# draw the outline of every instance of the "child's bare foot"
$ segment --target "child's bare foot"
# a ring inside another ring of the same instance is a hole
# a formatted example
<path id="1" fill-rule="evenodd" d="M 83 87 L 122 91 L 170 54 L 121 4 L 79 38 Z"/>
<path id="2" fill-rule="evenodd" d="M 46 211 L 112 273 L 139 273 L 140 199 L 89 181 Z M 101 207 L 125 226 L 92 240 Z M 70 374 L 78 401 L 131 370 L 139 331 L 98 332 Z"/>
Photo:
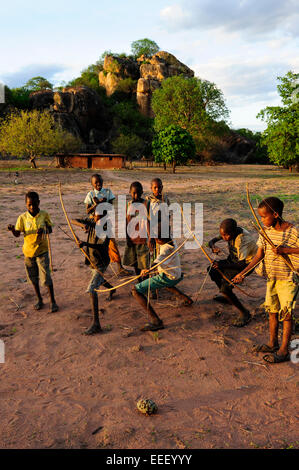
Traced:
<path id="1" fill-rule="evenodd" d="M 39 310 L 43 308 L 44 304 L 42 300 L 39 300 L 34 306 L 35 310 Z"/>
<path id="2" fill-rule="evenodd" d="M 93 324 L 83 333 L 86 335 L 92 335 L 103 332 L 103 331 L 100 325 L 98 324 Z"/>
<path id="3" fill-rule="evenodd" d="M 262 344 L 260 345 L 254 345 L 253 350 L 254 352 L 263 353 L 273 353 L 279 349 L 279 345 L 278 344 L 273 346 L 266 344 Z"/>
<path id="4" fill-rule="evenodd" d="M 50 309 L 49 313 L 53 313 L 57 312 L 59 308 L 57 304 L 56 303 L 52 303 Z"/>
<path id="5" fill-rule="evenodd" d="M 150 323 L 152 322 L 146 323 L 144 327 L 140 328 L 140 331 L 156 331 L 162 329 L 164 329 L 164 325 L 162 321 L 158 322 L 160 323 Z"/>
<path id="6" fill-rule="evenodd" d="M 263 356 L 264 361 L 270 363 L 279 363 L 286 362 L 290 361 L 290 355 L 288 352 L 279 354 L 279 350 L 278 352 L 274 352 L 273 354 L 267 354 Z"/>
<path id="7" fill-rule="evenodd" d="M 251 315 L 249 311 L 247 311 L 247 312 L 241 315 L 234 321 L 233 321 L 232 325 L 236 327 L 243 327 L 247 325 L 251 320 Z"/>
<path id="8" fill-rule="evenodd" d="M 116 290 L 116 289 L 114 289 L 110 291 L 106 299 L 106 300 L 111 301 L 113 300 L 113 294 L 115 294 Z"/>

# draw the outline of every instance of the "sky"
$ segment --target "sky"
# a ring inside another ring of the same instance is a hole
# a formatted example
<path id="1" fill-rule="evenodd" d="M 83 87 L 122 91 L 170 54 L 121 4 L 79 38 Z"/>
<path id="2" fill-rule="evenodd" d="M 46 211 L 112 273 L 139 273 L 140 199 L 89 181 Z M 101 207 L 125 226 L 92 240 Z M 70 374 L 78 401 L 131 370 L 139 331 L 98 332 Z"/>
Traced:
<path id="1" fill-rule="evenodd" d="M 155 0 L 149 2 L 114 0 L 109 2 L 100 0 L 62 0 L 41 3 L 35 0 L 16 0 L 9 2 L 0 1 L 0 81 L 11 87 L 23 86 L 28 79 L 38 75 L 43 76 L 56 85 L 80 75 L 80 71 L 97 60 L 105 50 L 130 53 L 132 41 L 148 37 L 155 41 L 161 49 L 170 52 L 194 71 L 196 76 L 214 82 L 222 91 L 229 109 L 231 126 L 235 129 L 245 127 L 256 131 L 265 129 L 265 123 L 255 117 L 263 107 L 279 105 L 280 101 L 276 88 L 278 76 L 284 76 L 289 70 L 299 72 L 298 36 L 299 12 L 297 0 Z"/>

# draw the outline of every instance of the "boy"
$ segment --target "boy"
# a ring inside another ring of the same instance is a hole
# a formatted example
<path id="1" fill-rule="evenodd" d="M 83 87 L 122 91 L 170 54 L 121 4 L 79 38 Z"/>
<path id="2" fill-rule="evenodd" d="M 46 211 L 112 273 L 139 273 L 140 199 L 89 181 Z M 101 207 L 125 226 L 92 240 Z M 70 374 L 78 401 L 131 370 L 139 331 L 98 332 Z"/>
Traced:
<path id="1" fill-rule="evenodd" d="M 160 203 L 166 203 L 169 207 L 170 203 L 169 199 L 167 195 L 163 194 L 163 184 L 161 179 L 159 178 L 154 178 L 151 182 L 151 186 L 152 194 L 145 197 L 149 204 L 148 207 L 149 212 L 155 214 L 159 208 Z"/>
<path id="2" fill-rule="evenodd" d="M 233 322 L 233 326 L 242 327 L 249 323 L 251 317 L 250 313 L 242 304 L 232 291 L 232 287 L 220 274 L 215 268 L 217 268 L 230 279 L 240 272 L 251 262 L 257 251 L 256 243 L 252 235 L 246 229 L 239 227 L 234 219 L 224 219 L 220 225 L 220 236 L 216 237 L 209 241 L 209 246 L 214 254 L 218 254 L 221 250 L 214 245 L 218 241 L 223 240 L 228 243 L 229 255 L 225 260 L 214 261 L 212 268 L 208 268 L 210 277 L 217 285 L 222 295 L 215 296 L 214 300 L 226 303 L 227 301 L 235 307 L 239 313 L 239 317 Z"/>
<path id="3" fill-rule="evenodd" d="M 176 286 L 183 278 L 180 261 L 179 253 L 178 252 L 156 268 L 158 274 L 135 285 L 132 290 L 132 294 L 139 304 L 147 311 L 151 318 L 151 322 L 147 323 L 140 331 L 156 331 L 164 328 L 163 322 L 159 317 L 149 302 L 147 302 L 147 297 L 149 290 L 158 290 L 164 288 L 175 294 L 176 297 L 184 300 L 184 305 L 190 305 L 193 303 L 192 299 L 180 291 Z M 177 247 L 176 243 L 170 238 L 161 238 L 161 228 L 159 225 L 158 236 L 155 240 L 160 249 L 159 254 L 153 263 L 157 264 L 171 254 Z M 143 277 L 149 274 L 149 270 L 145 269 L 141 271 L 141 276 Z"/>
<path id="4" fill-rule="evenodd" d="M 87 222 L 86 227 L 88 230 L 88 242 L 92 244 L 94 243 L 95 236 L 95 226 L 92 222 L 93 215 L 98 204 L 105 202 L 111 203 L 114 201 L 115 197 L 112 191 L 107 188 L 103 188 L 103 180 L 102 176 L 98 174 L 94 174 L 91 178 L 91 182 L 93 190 L 88 193 L 84 201 L 86 207 L 86 211 L 92 219 Z M 128 275 L 131 273 L 124 269 L 121 263 L 121 259 L 118 247 L 115 238 L 109 238 L 109 252 L 110 262 L 116 264 L 118 269 L 117 273 L 121 275 Z"/>
<path id="5" fill-rule="evenodd" d="M 127 204 L 126 217 L 126 232 L 127 242 L 123 260 L 123 264 L 129 266 L 133 266 L 136 275 L 140 274 L 141 270 L 149 268 L 149 246 L 150 242 L 148 236 L 149 232 L 148 215 L 146 202 L 144 198 L 142 198 L 143 188 L 140 182 L 136 181 L 130 185 L 130 193 L 132 200 Z M 143 212 L 141 215 L 136 208 L 136 203 L 143 205 Z"/>
<path id="6" fill-rule="evenodd" d="M 152 194 L 147 196 L 146 195 L 148 214 L 149 212 L 149 219 L 151 220 L 153 215 L 154 217 L 158 213 L 158 223 L 162 222 L 161 221 L 161 216 L 163 215 L 160 210 L 159 214 L 160 205 L 165 202 L 169 207 L 170 203 L 168 196 L 163 193 L 163 184 L 161 178 L 154 178 L 151 182 L 151 186 Z M 158 254 L 159 245 L 155 244 L 154 239 L 151 239 L 151 245 L 156 251 Z"/>
<path id="7" fill-rule="evenodd" d="M 27 211 L 19 216 L 15 225 L 8 225 L 8 230 L 12 232 L 15 237 L 19 237 L 21 233 L 24 233 L 24 239 L 23 250 L 26 274 L 28 279 L 33 285 L 38 302 L 34 306 L 36 310 L 40 310 L 44 306 L 42 297 L 40 291 L 39 282 L 39 278 L 41 278 L 42 285 L 46 285 L 48 289 L 50 298 L 50 313 L 58 312 L 58 307 L 55 300 L 53 284 L 50 272 L 48 249 L 48 242 L 45 234 L 52 234 L 52 223 L 48 213 L 39 209 L 40 202 L 38 193 L 31 191 L 26 193 L 25 200 Z"/>
<path id="8" fill-rule="evenodd" d="M 264 258 L 263 263 L 263 273 L 267 280 L 267 287 L 264 308 L 269 314 L 269 321 L 270 339 L 269 344 L 261 344 L 254 349 L 258 352 L 264 352 L 269 354 L 264 355 L 264 361 L 272 363 L 278 363 L 289 361 L 290 356 L 288 350 L 292 332 L 292 315 L 299 289 L 299 278 L 298 274 L 299 262 L 299 241 L 298 230 L 291 224 L 282 218 L 284 204 L 281 200 L 275 197 L 270 197 L 263 200 L 258 207 L 258 212 L 267 234 L 276 247 L 274 248 L 260 235 L 257 243 L 258 250 L 256 255 L 249 265 L 236 276 L 234 277 L 233 282 L 241 282 L 248 271 L 258 262 Z M 278 333 L 279 321 L 283 322 L 283 332 L 282 341 L 280 347 L 278 341 Z M 287 257 L 293 266 L 293 270 L 283 262 L 283 257 Z"/>
<path id="9" fill-rule="evenodd" d="M 103 284 L 107 289 L 112 287 L 110 283 L 106 281 L 96 269 L 92 268 L 92 276 L 88 286 L 86 292 L 90 294 L 90 300 L 93 317 L 93 323 L 84 333 L 87 335 L 92 335 L 103 332 L 99 320 L 98 297 L 96 290 Z M 109 253 L 108 254 L 109 239 L 107 238 L 104 240 L 95 237 L 95 243 L 81 242 L 79 244 L 80 248 L 86 246 L 89 250 L 92 250 L 91 257 L 93 263 L 101 272 L 105 272 L 110 262 Z M 107 300 L 112 300 L 112 296 L 116 290 L 111 290 Z"/>

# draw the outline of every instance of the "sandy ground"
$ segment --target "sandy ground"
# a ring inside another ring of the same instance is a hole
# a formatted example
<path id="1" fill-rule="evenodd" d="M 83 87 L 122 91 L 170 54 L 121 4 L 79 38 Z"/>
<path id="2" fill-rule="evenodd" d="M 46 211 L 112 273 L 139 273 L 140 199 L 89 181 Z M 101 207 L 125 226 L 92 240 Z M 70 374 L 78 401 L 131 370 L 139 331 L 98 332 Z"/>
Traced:
<path id="1" fill-rule="evenodd" d="M 165 330 L 155 333 L 141 333 L 139 329 L 147 318 L 129 294 L 129 287 L 119 289 L 112 303 L 100 297 L 101 319 L 104 333 L 89 338 L 81 333 L 92 323 L 86 289 L 90 276 L 89 268 L 85 266 L 80 251 L 56 225 L 69 232 L 59 201 L 57 186 L 58 177 L 63 184 L 64 201 L 70 217 L 77 217 L 84 213 L 83 199 L 88 190 L 91 171 L 46 169 L 20 172 L 20 184 L 14 185 L 14 173 L 0 172 L 1 262 L 1 277 L 0 338 L 5 342 L 6 362 L 0 365 L 0 448 L 299 448 L 298 408 L 299 364 L 287 363 L 271 366 L 264 363 L 261 356 L 251 352 L 252 344 L 267 340 L 267 320 L 263 312 L 257 309 L 264 299 L 265 282 L 253 274 L 243 287 L 256 298 L 239 296 L 254 314 L 253 322 L 239 330 L 231 326 L 232 308 L 214 303 L 215 286 L 208 278 L 199 296 L 198 292 L 206 276 L 207 262 L 199 250 L 182 252 L 182 263 L 185 277 L 180 287 L 196 301 L 192 307 L 182 307 L 165 292 L 154 303 L 166 326 Z M 298 224 L 298 176 L 270 167 L 246 166 L 220 166 L 180 169 L 176 175 L 164 174 L 159 168 L 118 171 L 103 171 L 105 186 L 111 188 L 115 194 L 127 194 L 130 181 L 140 180 L 148 193 L 152 176 L 162 174 L 165 191 L 173 202 L 204 202 L 204 242 L 218 233 L 219 222 L 226 217 L 233 217 L 250 230 L 251 215 L 246 202 L 245 183 L 249 181 L 253 196 L 281 195 L 286 203 L 285 218 Z M 52 240 L 53 264 L 57 270 L 53 276 L 56 296 L 60 309 L 57 314 L 47 314 L 48 298 L 45 308 L 37 313 L 33 308 L 33 290 L 26 281 L 21 249 L 22 239 L 15 239 L 6 229 L 7 223 L 15 223 L 18 215 L 24 211 L 24 193 L 30 189 L 38 190 L 41 198 L 41 208 L 49 212 L 55 224 Z M 158 404 L 159 412 L 150 418 L 136 412 L 136 401 L 141 397 L 151 398 Z M 76 233 L 84 239 L 83 232 L 76 228 Z M 108 270 L 107 277 L 112 278 L 113 272 Z M 120 242 L 121 254 L 125 243 Z M 111 279 L 117 285 L 121 280 Z M 293 337 L 299 338 L 298 330 Z"/>

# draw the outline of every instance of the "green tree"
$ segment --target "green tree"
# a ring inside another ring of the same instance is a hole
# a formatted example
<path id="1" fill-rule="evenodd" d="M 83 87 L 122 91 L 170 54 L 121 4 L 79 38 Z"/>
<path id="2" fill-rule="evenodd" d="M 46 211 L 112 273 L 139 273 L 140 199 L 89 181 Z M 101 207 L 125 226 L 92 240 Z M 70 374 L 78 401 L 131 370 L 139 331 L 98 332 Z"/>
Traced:
<path id="1" fill-rule="evenodd" d="M 143 140 L 138 135 L 134 134 L 127 135 L 121 134 L 112 142 L 112 148 L 114 153 L 120 153 L 126 155 L 129 159 L 138 158 L 141 156 L 143 150 L 145 145 Z"/>
<path id="2" fill-rule="evenodd" d="M 252 157 L 250 157 L 250 161 L 247 163 L 257 163 L 264 164 L 269 163 L 267 148 L 262 142 L 262 133 L 258 131 L 254 132 L 249 129 L 245 128 L 240 128 L 235 131 L 236 133 L 241 135 L 247 139 L 253 141 L 255 144 L 255 151 Z"/>
<path id="3" fill-rule="evenodd" d="M 1 122 L 0 127 L 0 153 L 9 154 L 20 158 L 25 157 L 29 159 L 33 168 L 36 168 L 36 157 L 53 155 L 60 152 L 73 152 L 79 149 L 82 145 L 80 139 L 65 131 L 55 121 L 53 116 L 47 111 L 42 112 L 35 110 L 31 112 L 23 111 L 19 113 L 12 114 Z"/>
<path id="4" fill-rule="evenodd" d="M 94 90 L 99 93 L 100 93 L 99 77 L 99 73 L 102 68 L 102 66 L 98 64 L 92 64 L 85 69 L 81 71 L 81 75 L 78 77 L 70 81 L 66 84 L 66 88 L 67 87 L 86 86 Z"/>
<path id="5" fill-rule="evenodd" d="M 156 162 L 160 162 L 172 164 L 173 172 L 175 174 L 176 165 L 185 163 L 190 159 L 194 158 L 195 154 L 195 144 L 193 139 L 189 132 L 179 126 L 171 125 L 160 131 L 154 138 L 152 145 L 154 158 Z"/>
<path id="6" fill-rule="evenodd" d="M 8 87 L 5 87 L 5 93 L 6 97 L 5 101 L 15 107 L 19 109 L 24 109 L 24 110 L 29 108 L 29 101 L 30 91 L 23 87 L 9 89 Z"/>
<path id="7" fill-rule="evenodd" d="M 283 106 L 267 107 L 260 111 L 257 117 L 267 122 L 267 128 L 262 134 L 262 144 L 267 146 L 270 161 L 277 165 L 292 169 L 293 166 L 299 167 L 299 140 L 298 136 L 299 130 L 299 73 L 294 73 L 290 71 L 283 77 L 277 77 L 280 83 L 277 87 Z"/>
<path id="8" fill-rule="evenodd" d="M 159 51 L 160 49 L 156 42 L 147 38 L 145 38 L 133 42 L 131 43 L 131 47 L 132 55 L 136 58 L 141 57 L 139 56 L 143 55 L 147 57 L 150 57 Z"/>
<path id="9" fill-rule="evenodd" d="M 189 79 L 181 75 L 168 78 L 163 81 L 161 87 L 154 91 L 152 99 L 152 107 L 155 114 L 154 128 L 158 131 L 172 124 L 187 130 L 193 136 L 198 152 L 204 148 L 205 142 L 210 136 L 221 132 L 226 127 L 222 125 L 228 117 L 229 113 L 225 103 L 222 91 L 213 83 L 193 77 Z M 221 122 L 216 122 L 221 119 Z"/>
<path id="10" fill-rule="evenodd" d="M 28 80 L 24 86 L 25 89 L 31 92 L 32 92 L 40 91 L 48 89 L 52 90 L 53 89 L 53 85 L 45 78 L 40 76 L 36 76 Z"/>

